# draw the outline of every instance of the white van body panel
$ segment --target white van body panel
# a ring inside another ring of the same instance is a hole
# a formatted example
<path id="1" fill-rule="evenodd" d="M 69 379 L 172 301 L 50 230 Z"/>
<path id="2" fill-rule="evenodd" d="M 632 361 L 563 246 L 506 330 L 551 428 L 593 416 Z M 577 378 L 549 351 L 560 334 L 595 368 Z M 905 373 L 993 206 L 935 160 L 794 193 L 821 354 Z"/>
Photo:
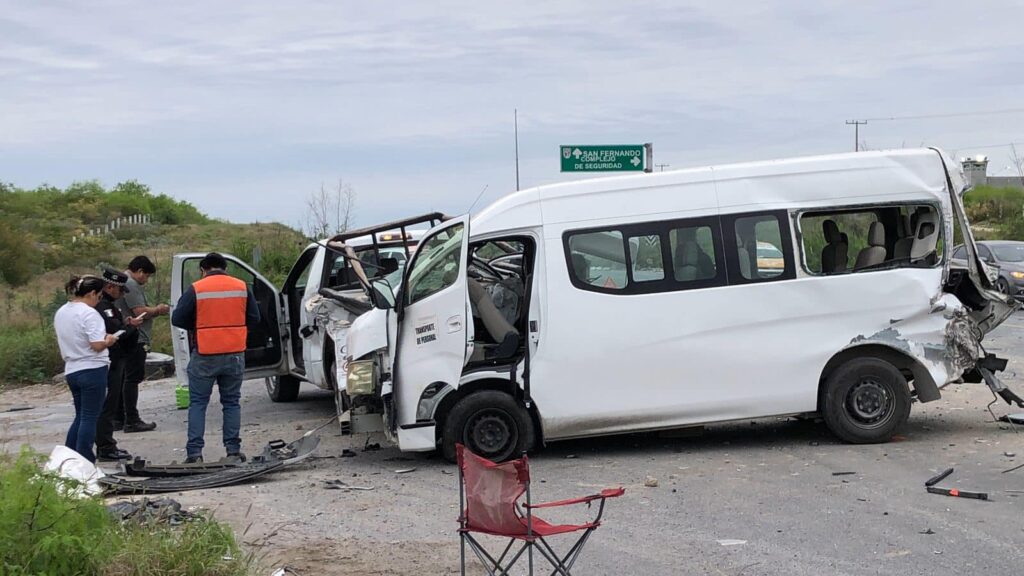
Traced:
<path id="1" fill-rule="evenodd" d="M 958 165 L 932 149 L 828 155 L 561 183 L 513 193 L 488 206 L 472 219 L 471 242 L 528 234 L 536 239 L 528 338 L 530 394 L 546 440 L 664 428 L 818 411 L 818 388 L 829 362 L 845 351 L 872 345 L 908 356 L 915 381 L 940 388 L 956 380 L 977 362 L 980 354 L 964 304 L 943 289 L 950 273 L 947 253 L 932 266 L 886 268 L 831 275 L 812 274 L 806 263 L 799 220 L 802 211 L 852 210 L 864 206 L 929 206 L 940 211 L 943 245 L 950 246 L 955 218 L 952 196 L 961 194 L 963 182 Z M 588 229 L 717 216 L 785 210 L 795 269 L 790 278 L 744 284 L 731 282 L 715 286 L 633 294 L 592 291 L 573 286 L 566 248 L 567 233 Z M 415 407 L 424 386 L 405 391 L 398 385 L 399 426 L 414 424 Z M 456 381 L 442 381 L 455 389 L 496 377 L 469 371 Z M 999 308 L 995 325 L 1012 309 L 980 285 L 979 292 Z M 356 331 L 380 332 L 359 322 L 348 334 L 351 348 Z M 384 317 L 362 318 L 384 327 Z M 436 311 L 437 318 L 457 312 L 453 302 L 449 312 Z M 519 366 L 516 379 L 522 386 L 523 366 Z"/>

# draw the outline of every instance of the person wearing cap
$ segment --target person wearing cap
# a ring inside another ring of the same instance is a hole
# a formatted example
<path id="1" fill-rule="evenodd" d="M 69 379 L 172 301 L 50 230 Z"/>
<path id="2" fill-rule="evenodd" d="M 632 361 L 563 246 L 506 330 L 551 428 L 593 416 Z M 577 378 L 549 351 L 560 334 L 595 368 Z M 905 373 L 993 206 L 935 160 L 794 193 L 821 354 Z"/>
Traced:
<path id="1" fill-rule="evenodd" d="M 189 331 L 191 352 L 187 370 L 190 401 L 188 412 L 188 437 L 186 447 L 186 463 L 203 462 L 203 455 L 206 412 L 215 383 L 218 388 L 223 414 L 223 440 L 228 462 L 245 462 L 240 439 L 241 415 L 240 404 L 241 386 L 244 375 L 244 355 L 248 333 L 247 326 L 260 323 L 260 313 L 255 297 L 245 282 L 226 274 L 227 261 L 222 255 L 213 252 L 206 255 L 199 264 L 203 277 L 194 283 L 182 294 L 172 314 L 171 321 L 173 326 Z"/>
<path id="2" fill-rule="evenodd" d="M 125 450 L 119 449 L 113 434 L 115 421 L 119 418 L 118 412 L 122 401 L 125 367 L 128 352 L 136 347 L 139 336 L 137 327 L 143 322 L 140 318 L 124 317 L 116 302 L 131 290 L 125 286 L 129 276 L 119 271 L 108 268 L 101 273 L 104 284 L 100 300 L 96 306 L 96 310 L 104 320 L 106 334 L 116 334 L 123 330 L 116 343 L 108 349 L 110 363 L 107 374 L 107 389 L 105 401 L 97 423 L 96 438 L 96 455 L 99 460 L 115 460 L 128 459 L 132 456 Z"/>
<path id="3" fill-rule="evenodd" d="M 139 329 L 139 337 L 136 345 L 126 350 L 125 381 L 121 404 L 123 408 L 115 425 L 120 424 L 120 417 L 123 416 L 123 430 L 127 433 L 151 431 L 156 428 L 156 423 L 143 421 L 138 409 L 139 386 L 145 378 L 146 359 L 151 347 L 153 319 L 157 316 L 169 314 L 170 308 L 168 304 L 150 305 L 143 288 L 157 271 L 154 263 L 146 255 L 138 255 L 131 260 L 125 273 L 129 277 L 125 287 L 129 290 L 119 302 L 125 316 L 139 317 L 145 312 L 145 317 Z"/>

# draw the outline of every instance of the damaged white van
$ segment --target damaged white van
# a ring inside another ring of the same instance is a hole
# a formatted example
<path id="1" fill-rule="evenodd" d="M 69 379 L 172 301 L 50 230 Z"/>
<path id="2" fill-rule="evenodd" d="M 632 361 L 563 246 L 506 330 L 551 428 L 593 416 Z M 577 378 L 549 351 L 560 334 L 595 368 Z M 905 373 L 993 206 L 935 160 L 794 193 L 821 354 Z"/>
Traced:
<path id="1" fill-rule="evenodd" d="M 344 368 L 354 432 L 379 426 L 406 451 L 440 450 L 451 459 L 458 441 L 490 459 L 503 460 L 546 441 L 783 415 L 820 414 L 837 437 L 854 443 L 886 442 L 907 419 L 912 403 L 938 400 L 942 388 L 955 381 L 985 381 L 1008 402 L 1024 403 L 992 375 L 1006 364 L 982 349 L 982 336 L 1014 312 L 1017 303 L 994 290 L 991 273 L 978 258 L 961 199 L 965 186 L 958 166 L 937 149 L 919 149 L 799 158 L 563 183 L 511 193 L 474 216 L 449 220 L 428 231 L 399 281 L 374 280 L 370 296 L 376 308 L 356 319 L 348 333 Z M 969 253 L 967 268 L 952 269 L 948 258 L 956 227 Z"/>

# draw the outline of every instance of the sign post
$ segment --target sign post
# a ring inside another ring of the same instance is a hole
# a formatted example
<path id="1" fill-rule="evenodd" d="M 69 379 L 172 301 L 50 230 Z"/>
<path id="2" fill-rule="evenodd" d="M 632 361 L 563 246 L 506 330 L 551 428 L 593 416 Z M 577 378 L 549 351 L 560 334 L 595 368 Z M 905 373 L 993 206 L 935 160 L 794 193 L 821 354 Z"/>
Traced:
<path id="1" fill-rule="evenodd" d="M 566 145 L 560 146 L 561 172 L 627 172 L 638 171 L 651 172 L 653 167 L 653 147 L 651 143 L 640 145 Z"/>

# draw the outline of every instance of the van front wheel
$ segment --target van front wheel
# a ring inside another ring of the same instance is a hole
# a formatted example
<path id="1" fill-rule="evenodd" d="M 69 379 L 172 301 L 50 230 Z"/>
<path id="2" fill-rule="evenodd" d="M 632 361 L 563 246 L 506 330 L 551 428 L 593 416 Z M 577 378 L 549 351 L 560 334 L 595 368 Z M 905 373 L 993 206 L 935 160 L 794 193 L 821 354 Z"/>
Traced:
<path id="1" fill-rule="evenodd" d="M 841 439 L 849 443 L 862 444 L 887 442 L 908 419 L 911 401 L 909 389 L 906 379 L 892 364 L 877 358 L 858 358 L 846 362 L 830 375 L 822 392 L 822 414 L 828 428 Z"/>
<path id="2" fill-rule="evenodd" d="M 525 409 L 508 394 L 496 391 L 486 390 L 471 394 L 461 400 L 453 407 L 445 421 L 442 442 L 443 457 L 452 462 L 456 460 L 455 445 L 460 442 L 477 455 L 499 463 L 519 456 L 532 447 L 534 439 L 533 423 Z"/>

